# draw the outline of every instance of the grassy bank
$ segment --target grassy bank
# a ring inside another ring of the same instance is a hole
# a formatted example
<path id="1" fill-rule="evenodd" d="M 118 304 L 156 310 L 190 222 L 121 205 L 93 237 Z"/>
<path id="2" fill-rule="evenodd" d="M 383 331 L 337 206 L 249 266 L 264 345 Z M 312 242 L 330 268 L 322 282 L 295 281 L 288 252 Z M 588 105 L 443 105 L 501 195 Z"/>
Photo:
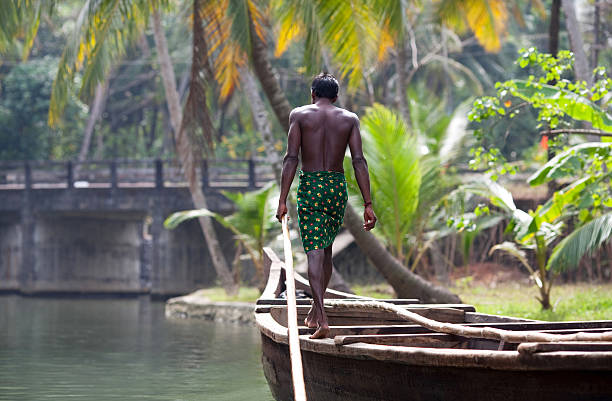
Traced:
<path id="1" fill-rule="evenodd" d="M 551 296 L 552 310 L 542 311 L 539 303 L 536 298 L 537 291 L 535 287 L 522 286 L 517 284 L 506 284 L 491 288 L 475 285 L 459 285 L 451 289 L 466 303 L 473 304 L 479 312 L 521 317 L 540 320 L 612 320 L 612 285 L 569 284 L 553 286 Z"/>
<path id="2" fill-rule="evenodd" d="M 539 303 L 536 299 L 537 289 L 533 287 L 511 283 L 499 285 L 493 288 L 484 285 L 474 284 L 469 281 L 459 281 L 450 289 L 459 295 L 463 302 L 474 305 L 479 312 L 521 317 L 540 320 L 612 320 L 612 284 L 601 285 L 577 284 L 558 285 L 553 288 L 551 297 L 554 308 L 550 311 L 542 311 Z M 199 291 L 199 295 L 203 296 L 212 301 L 254 302 L 259 296 L 258 289 L 251 287 L 242 287 L 236 297 L 227 297 L 222 288 L 210 288 Z M 393 298 L 394 294 L 389 285 L 377 285 L 355 286 L 352 288 L 357 294 L 379 298 Z"/>

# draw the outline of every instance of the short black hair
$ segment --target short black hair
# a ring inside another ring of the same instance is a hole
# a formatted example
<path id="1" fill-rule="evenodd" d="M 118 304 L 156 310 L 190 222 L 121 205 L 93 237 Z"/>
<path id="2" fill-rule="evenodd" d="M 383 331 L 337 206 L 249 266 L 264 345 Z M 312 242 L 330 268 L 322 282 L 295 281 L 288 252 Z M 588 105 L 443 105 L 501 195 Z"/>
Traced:
<path id="1" fill-rule="evenodd" d="M 338 94 L 339 86 L 338 82 L 334 75 L 327 73 L 320 73 L 313 79 L 311 87 L 312 92 L 316 97 L 321 98 L 328 98 L 332 100 L 336 98 Z"/>

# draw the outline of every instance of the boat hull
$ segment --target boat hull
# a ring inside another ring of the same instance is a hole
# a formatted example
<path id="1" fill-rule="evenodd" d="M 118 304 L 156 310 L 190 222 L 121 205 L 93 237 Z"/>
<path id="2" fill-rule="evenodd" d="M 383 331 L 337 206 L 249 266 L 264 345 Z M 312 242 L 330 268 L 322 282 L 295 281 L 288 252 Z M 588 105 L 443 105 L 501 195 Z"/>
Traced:
<path id="1" fill-rule="evenodd" d="M 582 400 L 605 401 L 612 400 L 612 371 L 550 370 L 526 370 L 519 371 L 461 367 L 420 366 L 369 359 L 346 358 L 302 350 L 305 384 L 309 401 L 378 401 L 387 400 L 494 401 L 525 401 L 529 400 L 548 401 Z M 276 342 L 262 333 L 262 361 L 265 375 L 274 398 L 278 401 L 293 401 L 289 350 L 287 344 Z"/>

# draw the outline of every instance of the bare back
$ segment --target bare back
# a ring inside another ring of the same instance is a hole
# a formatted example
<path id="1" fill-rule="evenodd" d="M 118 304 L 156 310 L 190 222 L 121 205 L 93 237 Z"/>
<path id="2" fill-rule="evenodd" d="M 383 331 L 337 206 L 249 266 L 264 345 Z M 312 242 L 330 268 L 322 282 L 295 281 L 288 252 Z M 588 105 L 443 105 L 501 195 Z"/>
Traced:
<path id="1" fill-rule="evenodd" d="M 336 107 L 331 104 L 311 104 L 294 109 L 292 116 L 300 131 L 300 146 L 302 166 L 302 171 L 336 171 L 343 172 L 343 158 L 353 130 L 358 123 L 357 116 L 349 111 Z"/>

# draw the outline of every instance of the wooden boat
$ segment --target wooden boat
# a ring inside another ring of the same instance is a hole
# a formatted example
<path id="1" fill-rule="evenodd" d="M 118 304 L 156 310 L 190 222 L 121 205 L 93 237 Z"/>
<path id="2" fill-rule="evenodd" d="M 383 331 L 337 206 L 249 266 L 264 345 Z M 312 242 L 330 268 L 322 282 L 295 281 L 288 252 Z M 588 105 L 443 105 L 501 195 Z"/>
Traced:
<path id="1" fill-rule="evenodd" d="M 327 309 L 332 339 L 310 340 L 307 335 L 314 331 L 303 326 L 299 328 L 306 391 L 309 401 L 347 400 L 355 401 L 406 400 L 493 400 L 516 401 L 612 400 L 612 342 L 567 342 L 524 344 L 519 352 L 518 344 L 438 333 L 406 321 L 387 311 L 372 311 L 348 307 Z M 280 401 L 293 400 L 292 384 L 287 332 L 287 313 L 285 299 L 279 297 L 285 289 L 283 264 L 270 249 L 264 249 L 268 282 L 256 308 L 256 322 L 261 333 L 263 370 L 274 398 Z M 514 331 L 537 331 L 562 334 L 582 332 L 599 333 L 612 331 L 612 321 L 546 322 L 477 313 L 473 306 L 461 304 L 421 304 L 415 299 L 381 300 L 438 321 L 454 323 L 469 327 L 491 327 Z M 369 299 L 328 289 L 326 299 L 342 299 L 361 304 Z M 298 324 L 302 325 L 310 305 L 310 299 L 298 299 Z M 296 289 L 309 293 L 308 281 L 296 274 Z"/>

